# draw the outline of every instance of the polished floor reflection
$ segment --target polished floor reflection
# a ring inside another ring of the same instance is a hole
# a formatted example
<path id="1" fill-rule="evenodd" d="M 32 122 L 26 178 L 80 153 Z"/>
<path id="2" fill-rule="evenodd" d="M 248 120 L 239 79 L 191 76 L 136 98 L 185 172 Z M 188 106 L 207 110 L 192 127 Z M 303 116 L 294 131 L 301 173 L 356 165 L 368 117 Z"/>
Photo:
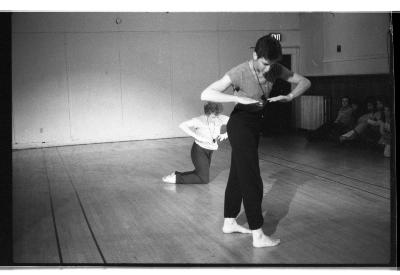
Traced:
<path id="1" fill-rule="evenodd" d="M 320 143 L 309 144 L 302 136 L 263 137 L 260 146 L 260 166 L 264 183 L 263 213 L 265 220 L 263 230 L 270 235 L 281 239 L 281 245 L 271 248 L 253 249 L 250 235 L 222 234 L 224 191 L 230 167 L 230 143 L 223 143 L 219 151 L 214 153 L 211 168 L 211 183 L 207 185 L 172 185 L 162 183 L 161 177 L 177 170 L 193 169 L 190 159 L 191 138 L 182 138 L 112 143 L 20 150 L 13 152 L 13 226 L 14 260 L 16 264 L 68 264 L 81 263 L 113 264 L 124 263 L 175 264 L 388 264 L 390 260 L 390 159 L 384 158 L 381 152 L 366 149 L 345 147 L 336 144 Z M 237 222 L 247 226 L 243 208 Z"/>

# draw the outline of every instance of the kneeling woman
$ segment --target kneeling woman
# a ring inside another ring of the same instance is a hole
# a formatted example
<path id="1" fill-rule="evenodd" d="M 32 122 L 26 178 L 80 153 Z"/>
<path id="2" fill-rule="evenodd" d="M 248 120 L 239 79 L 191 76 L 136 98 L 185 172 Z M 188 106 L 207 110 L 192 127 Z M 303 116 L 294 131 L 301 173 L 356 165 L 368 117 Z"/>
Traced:
<path id="1" fill-rule="evenodd" d="M 220 134 L 221 126 L 228 124 L 229 117 L 221 114 L 223 108 L 221 103 L 208 102 L 204 106 L 204 113 L 206 114 L 191 119 L 180 124 L 179 127 L 186 133 L 195 139 L 191 151 L 191 157 L 195 170 L 186 172 L 174 172 L 171 174 L 162 178 L 163 181 L 167 183 L 186 184 L 207 184 L 209 181 L 209 170 L 213 151 L 218 149 L 217 140 L 221 141 L 227 139 L 227 133 Z"/>

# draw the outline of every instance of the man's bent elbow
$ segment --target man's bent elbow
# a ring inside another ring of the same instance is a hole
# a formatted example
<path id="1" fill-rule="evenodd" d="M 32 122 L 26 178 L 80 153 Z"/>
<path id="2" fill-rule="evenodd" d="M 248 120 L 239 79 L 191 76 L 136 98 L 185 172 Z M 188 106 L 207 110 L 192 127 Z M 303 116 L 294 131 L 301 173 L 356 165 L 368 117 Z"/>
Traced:
<path id="1" fill-rule="evenodd" d="M 186 126 L 186 121 L 182 122 L 177 126 L 180 128 L 180 129 L 184 131 L 187 127 Z"/>
<path id="2" fill-rule="evenodd" d="M 305 83 L 306 90 L 307 88 L 308 90 L 311 86 L 311 81 L 309 79 L 305 78 L 304 77 Z"/>

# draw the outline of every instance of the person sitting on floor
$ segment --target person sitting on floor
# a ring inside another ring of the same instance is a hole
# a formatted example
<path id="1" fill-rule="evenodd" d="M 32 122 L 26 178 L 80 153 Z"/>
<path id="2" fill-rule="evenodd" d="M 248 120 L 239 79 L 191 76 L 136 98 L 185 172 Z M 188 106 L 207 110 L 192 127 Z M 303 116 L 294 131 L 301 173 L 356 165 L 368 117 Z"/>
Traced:
<path id="1" fill-rule="evenodd" d="M 361 116 L 362 115 L 362 111 L 360 107 L 360 105 L 358 101 L 352 100 L 351 106 L 352 108 L 352 116 L 353 126 L 356 126 L 356 124 L 358 120 Z"/>
<path id="2" fill-rule="evenodd" d="M 385 105 L 384 107 L 383 114 L 384 114 L 382 120 L 378 121 L 380 122 L 380 131 L 381 137 L 378 143 L 384 146 L 384 156 L 386 157 L 390 157 L 391 155 L 391 109 L 389 105 Z"/>
<path id="3" fill-rule="evenodd" d="M 377 98 L 376 103 L 376 109 L 372 113 L 369 105 L 368 113 L 360 117 L 356 126 L 351 130 L 345 133 L 340 136 L 340 142 L 344 142 L 350 140 L 361 139 L 367 142 L 373 143 L 377 143 L 379 139 L 380 134 L 379 130 L 380 124 L 379 120 L 381 120 L 383 116 L 383 100 Z M 368 105 L 371 103 L 367 103 L 367 107 Z"/>
<path id="4" fill-rule="evenodd" d="M 338 114 L 336 118 L 333 122 L 329 122 L 324 124 L 315 130 L 310 133 L 307 138 L 309 141 L 320 140 L 337 140 L 339 136 L 347 131 L 351 128 L 354 123 L 353 113 L 353 109 L 350 104 L 350 97 L 344 96 L 341 100 L 342 107 L 339 109 Z"/>

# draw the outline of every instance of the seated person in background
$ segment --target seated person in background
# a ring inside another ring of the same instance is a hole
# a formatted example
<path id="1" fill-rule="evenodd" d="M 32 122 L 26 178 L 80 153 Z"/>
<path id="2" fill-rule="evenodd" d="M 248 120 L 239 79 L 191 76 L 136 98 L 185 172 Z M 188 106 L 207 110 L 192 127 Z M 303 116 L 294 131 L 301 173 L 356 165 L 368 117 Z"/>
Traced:
<path id="1" fill-rule="evenodd" d="M 384 156 L 386 157 L 390 157 L 391 155 L 391 131 L 390 127 L 391 121 L 391 109 L 389 105 L 385 105 L 383 111 L 383 116 L 382 120 L 379 121 L 380 132 L 381 136 L 379 141 L 377 142 L 380 144 L 384 146 Z"/>
<path id="2" fill-rule="evenodd" d="M 372 100 L 367 100 L 365 104 L 366 104 L 365 109 L 365 113 L 357 118 L 355 125 L 355 126 L 352 130 L 357 127 L 357 125 L 365 123 L 367 123 L 368 119 L 373 119 L 375 111 L 375 108 L 374 104 Z"/>
<path id="3" fill-rule="evenodd" d="M 221 103 L 208 102 L 204 106 L 204 115 L 182 122 L 179 126 L 183 131 L 195 139 L 191 151 L 191 158 L 195 168 L 193 171 L 181 172 L 174 172 L 162 178 L 165 183 L 178 184 L 205 184 L 209 183 L 209 171 L 211 162 L 212 152 L 218 149 L 218 145 L 217 140 L 222 141 L 228 137 L 226 133 L 220 134 L 221 127 L 227 124 L 229 117 L 221 114 L 223 107 Z"/>
<path id="4" fill-rule="evenodd" d="M 351 130 L 345 133 L 340 136 L 340 142 L 343 142 L 349 140 L 361 139 L 367 141 L 374 143 L 378 141 L 380 135 L 379 130 L 380 124 L 379 120 L 381 120 L 383 113 L 383 101 L 380 99 L 376 99 L 376 109 L 373 111 L 371 111 L 371 104 L 369 101 L 367 104 L 367 109 L 368 109 L 367 113 L 360 117 L 356 126 Z"/>
<path id="5" fill-rule="evenodd" d="M 350 104 L 350 97 L 344 96 L 341 100 L 342 107 L 339 109 L 337 117 L 333 122 L 329 122 L 324 124 L 317 129 L 311 132 L 307 138 L 309 141 L 329 139 L 330 140 L 337 140 L 341 134 L 345 133 L 346 131 L 350 130 L 354 123 L 353 113 L 353 109 Z"/>
<path id="6" fill-rule="evenodd" d="M 352 114 L 353 126 L 356 126 L 357 122 L 359 118 L 362 114 L 362 113 L 359 102 L 357 101 L 352 100 L 351 106 L 352 108 Z"/>

